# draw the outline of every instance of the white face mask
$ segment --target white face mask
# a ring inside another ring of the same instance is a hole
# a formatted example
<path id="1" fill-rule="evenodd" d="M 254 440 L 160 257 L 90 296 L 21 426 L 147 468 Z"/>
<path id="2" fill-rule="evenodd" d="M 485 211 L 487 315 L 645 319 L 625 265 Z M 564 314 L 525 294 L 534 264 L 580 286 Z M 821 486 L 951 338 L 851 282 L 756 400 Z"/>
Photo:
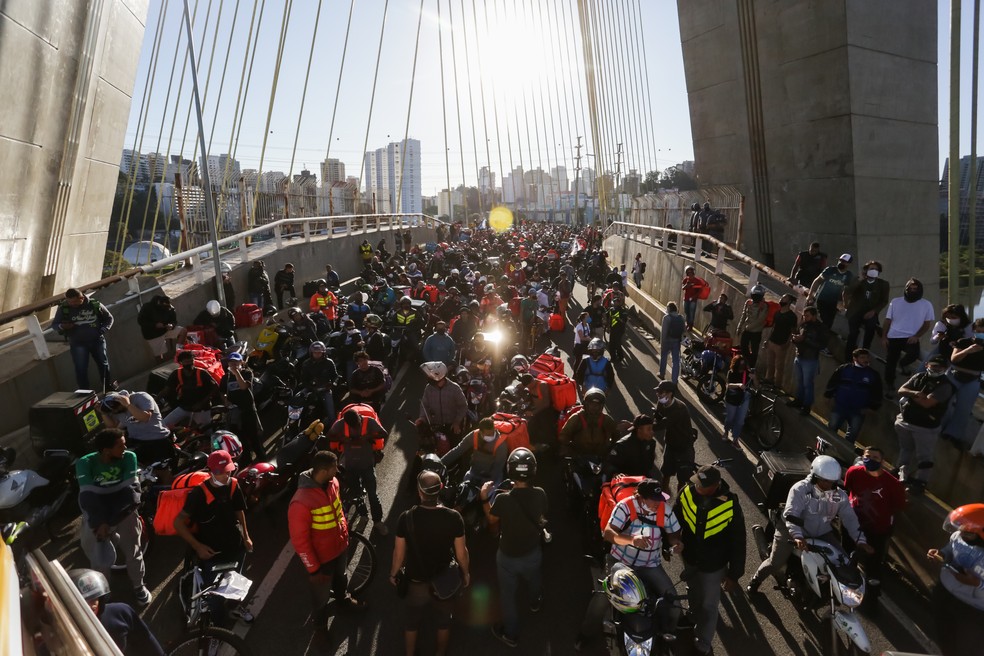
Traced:
<path id="1" fill-rule="evenodd" d="M 672 398 L 671 396 L 662 396 L 658 397 L 658 403 L 663 404 L 667 404 L 671 402 Z"/>
<path id="2" fill-rule="evenodd" d="M 492 434 L 488 435 L 482 435 L 483 440 L 488 443 L 494 442 L 497 436 L 497 433 L 493 432 Z"/>
<path id="3" fill-rule="evenodd" d="M 872 268 L 867 270 L 866 274 L 867 278 L 871 279 L 875 279 L 879 277 L 879 273 L 881 273 L 876 269 Z"/>
<path id="4" fill-rule="evenodd" d="M 957 326 L 961 323 L 959 319 L 951 318 L 946 319 L 946 323 L 953 326 Z"/>
<path id="5" fill-rule="evenodd" d="M 221 481 L 213 475 L 211 477 L 211 483 L 218 487 L 223 487 L 228 485 L 230 480 L 231 480 L 231 476 L 224 481 Z"/>

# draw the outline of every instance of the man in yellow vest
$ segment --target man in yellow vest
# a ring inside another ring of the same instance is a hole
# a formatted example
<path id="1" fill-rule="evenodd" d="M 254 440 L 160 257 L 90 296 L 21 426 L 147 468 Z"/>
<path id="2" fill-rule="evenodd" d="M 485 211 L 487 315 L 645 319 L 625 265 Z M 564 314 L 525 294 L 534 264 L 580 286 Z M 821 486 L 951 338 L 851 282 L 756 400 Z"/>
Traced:
<path id="1" fill-rule="evenodd" d="M 710 654 L 717 621 L 721 592 L 737 589 L 739 579 L 745 568 L 746 548 L 744 519 L 736 496 L 722 479 L 719 470 L 711 465 L 701 467 L 679 493 L 674 512 L 680 520 L 684 567 L 681 577 L 688 585 L 689 606 L 695 623 L 695 654 Z"/>
<path id="2" fill-rule="evenodd" d="M 368 264 L 372 261 L 374 253 L 371 245 L 368 240 L 363 240 L 359 247 L 361 258 L 364 264 Z"/>

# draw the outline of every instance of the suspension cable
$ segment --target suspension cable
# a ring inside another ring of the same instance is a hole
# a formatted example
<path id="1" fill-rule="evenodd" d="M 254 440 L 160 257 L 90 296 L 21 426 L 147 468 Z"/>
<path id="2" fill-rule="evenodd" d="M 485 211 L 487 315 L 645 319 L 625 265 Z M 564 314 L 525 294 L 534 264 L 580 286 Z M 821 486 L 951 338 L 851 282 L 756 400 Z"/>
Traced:
<path id="1" fill-rule="evenodd" d="M 550 193 L 552 205 L 556 205 L 560 192 L 559 178 L 558 177 L 560 168 L 564 168 L 566 176 L 566 168 L 561 161 L 558 155 L 558 137 L 556 127 L 556 119 L 559 112 L 559 94 L 550 95 L 549 86 L 549 71 L 543 66 L 542 71 L 543 82 L 541 90 L 546 86 L 546 95 L 548 99 L 550 122 L 550 132 L 553 149 L 555 167 L 551 167 L 550 173 L 551 181 L 550 190 L 555 193 Z M 534 0 L 534 5 L 536 9 L 537 21 L 540 33 L 550 33 L 543 16 L 544 13 L 541 4 L 538 0 Z M 553 111 L 555 99 L 558 104 L 557 112 Z M 556 89 L 556 75 L 554 75 L 555 91 Z M 554 59 L 552 49 L 550 59 Z M 548 167 L 549 165 L 549 149 L 548 151 Z M 550 211 L 552 207 L 548 209 L 548 217 Z"/>
<path id="2" fill-rule="evenodd" d="M 240 98 L 237 98 L 237 104 L 230 136 L 230 143 L 232 151 L 231 158 L 236 159 L 243 120 L 245 115 L 245 109 L 251 84 L 253 67 L 258 49 L 260 31 L 262 26 L 266 0 L 262 0 L 256 22 L 255 36 L 251 45 L 248 38 L 243 61 L 243 69 L 240 82 Z M 248 227 L 256 226 L 256 207 L 255 202 L 246 218 Z M 258 170 L 254 187 L 254 197 L 258 196 L 259 192 L 260 175 Z M 254 3 L 254 17 L 256 14 L 256 7 Z"/>
<path id="3" fill-rule="evenodd" d="M 163 28 L 166 17 L 166 8 L 163 2 L 158 15 L 157 31 L 154 38 L 151 61 L 144 84 L 144 92 L 138 113 L 140 128 L 135 132 L 132 153 L 137 154 L 142 147 L 143 133 L 149 118 L 149 108 L 146 101 L 152 94 L 153 87 L 156 77 L 155 73 L 162 43 Z M 126 232 L 136 180 L 136 173 L 139 168 L 139 154 L 135 167 L 131 160 L 131 169 L 128 175 L 127 187 L 124 187 L 124 193 L 123 204 L 120 209 L 120 218 L 123 219 L 125 213 L 125 221 L 117 226 L 117 234 L 114 243 L 114 252 L 121 253 L 122 236 Z M 119 273 L 122 265 L 122 257 L 116 259 L 115 273 Z M 126 200 L 129 193 L 129 201 Z"/>
<path id="4" fill-rule="evenodd" d="M 496 92 L 495 77 L 493 74 L 490 79 L 493 112 L 499 168 L 499 184 L 503 184 L 504 177 L 501 139 L 499 127 L 498 106 L 498 98 Z M 483 4 L 487 38 L 490 24 L 488 9 L 488 2 Z M 496 206 L 495 197 L 495 184 L 492 180 L 492 206 Z M 500 192 L 500 202 L 504 205 L 504 192 Z M 492 174 L 491 167 L 491 161 L 489 161 L 490 172 L 490 178 Z"/>
<path id="5" fill-rule="evenodd" d="M 513 163 L 512 142 L 511 132 L 508 112 L 504 112 L 504 117 L 508 158 L 509 156 L 510 183 L 512 188 L 513 208 L 517 206 L 517 198 Z M 500 143 L 500 183 L 502 187 L 502 204 L 506 206 L 505 195 L 505 181 L 504 176 L 501 171 L 502 166 L 501 155 L 501 141 Z M 495 21 L 498 30 L 506 23 L 499 15 L 499 5 L 497 0 L 494 5 Z M 507 96 L 507 89 L 502 91 L 504 104 L 511 104 L 513 99 Z M 505 15 L 505 7 L 503 7 L 503 15 Z M 498 129 L 497 131 L 497 140 L 498 138 Z"/>
<path id="6" fill-rule="evenodd" d="M 645 78 L 643 86 L 645 90 L 648 107 L 646 114 L 648 118 L 648 125 L 654 152 L 656 152 L 655 143 L 655 131 L 653 125 L 653 109 L 650 86 L 650 80 L 648 68 L 648 63 L 644 37 L 641 26 L 642 20 L 641 0 L 637 0 L 636 5 L 637 12 L 636 30 L 637 40 L 641 45 L 643 67 Z M 654 156 L 653 160 L 654 166 L 654 170 L 658 170 L 659 165 L 658 161 Z"/>
<path id="7" fill-rule="evenodd" d="M 407 147 L 411 114 L 415 83 L 415 77 L 419 50 L 421 26 L 422 24 L 424 0 L 421 0 L 418 11 L 418 23 L 416 33 L 414 54 L 411 74 L 409 96 L 405 129 L 401 152 L 401 161 L 400 174 L 396 191 L 397 208 L 392 208 L 390 212 L 397 213 L 403 213 L 402 192 L 404 185 L 404 179 L 407 156 Z M 417 170 L 418 179 L 419 181 L 421 171 Z"/>
<path id="8" fill-rule="evenodd" d="M 490 145 L 490 138 L 488 129 L 486 104 L 484 90 L 484 77 L 482 63 L 483 55 L 475 0 L 471 0 L 472 6 L 473 21 L 475 33 L 475 44 L 478 72 L 480 92 L 480 99 L 482 114 L 483 131 L 485 138 L 485 147 L 487 159 L 486 164 L 486 181 L 490 182 L 493 175 L 493 170 L 491 164 Z M 494 185 L 492 185 L 492 198 L 490 202 L 490 209 L 494 202 Z M 479 177 L 479 191 L 480 199 L 482 196 L 481 183 L 481 177 Z M 484 214 L 484 208 L 480 215 L 480 222 Z M 487 13 L 486 15 L 486 26 L 487 24 Z M 478 153 L 476 153 L 476 160 L 478 157 Z"/>
<path id="9" fill-rule="evenodd" d="M 340 96 L 340 90 L 349 39 L 355 0 L 351 0 L 348 15 L 347 23 L 343 45 L 343 49 L 341 58 L 333 108 L 326 153 L 326 161 L 330 155 L 337 111 L 338 103 Z"/>
<path id="10" fill-rule="evenodd" d="M 306 70 L 297 122 L 288 173 L 288 180 L 292 179 L 293 169 L 295 162 L 301 122 L 304 110 L 314 52 L 318 31 L 323 0 L 318 0 L 318 3 Z"/>
<path id="11" fill-rule="evenodd" d="M 466 64 L 466 70 L 470 74 L 467 76 L 469 101 L 469 110 L 471 121 L 473 147 L 475 158 L 476 180 L 476 188 L 478 191 L 478 195 L 480 215 L 484 214 L 484 203 L 480 189 L 478 149 L 474 115 L 474 100 L 472 91 L 470 58 L 468 46 L 467 29 L 467 19 L 465 13 L 465 0 L 460 0 L 460 7 L 462 15 L 462 35 Z M 464 198 L 466 210 L 465 222 L 466 224 L 468 219 L 467 212 L 467 197 Z"/>
<path id="12" fill-rule="evenodd" d="M 453 75 L 454 79 L 455 89 L 456 118 L 458 130 L 459 142 L 459 149 L 461 168 L 461 182 L 464 213 L 467 221 L 467 199 L 464 193 L 465 183 L 465 170 L 463 136 L 460 108 L 460 101 L 458 71 L 457 67 L 456 46 L 453 12 L 453 0 L 448 0 L 449 8 L 449 29 L 451 37 Z M 452 189 L 449 189 L 450 201 L 453 213 L 454 198 Z"/>
<path id="13" fill-rule="evenodd" d="M 640 148 L 640 156 L 642 160 L 642 165 L 640 169 L 640 185 L 644 180 L 649 170 L 650 160 L 649 162 L 650 145 L 644 131 L 644 97 L 642 96 L 641 79 L 639 68 L 638 54 L 635 47 L 634 32 L 630 31 L 631 23 L 630 11 L 632 7 L 631 0 L 625 0 L 623 15 L 625 22 L 623 26 L 623 37 L 626 41 L 627 58 L 632 62 L 632 76 L 631 85 L 633 89 L 633 105 L 635 109 L 635 119 Z"/>
<path id="14" fill-rule="evenodd" d="M 567 165 L 567 137 L 572 129 L 570 122 L 570 110 L 567 100 L 566 86 L 562 102 L 560 89 L 560 81 L 562 77 L 559 65 L 560 46 L 559 37 L 555 44 L 554 39 L 554 29 L 559 23 L 553 20 L 547 22 L 547 30 L 549 34 L 551 57 L 553 68 L 554 89 L 558 110 L 558 121 L 561 126 L 560 130 L 561 140 L 560 145 L 564 154 L 563 163 L 565 170 L 565 183 L 568 170 Z M 564 120 L 564 115 L 560 110 L 562 103 L 566 111 L 566 126 Z M 564 192 L 569 194 L 569 188 Z"/>
<path id="15" fill-rule="evenodd" d="M 367 119 L 367 124 L 364 143 L 362 164 L 360 168 L 359 186 L 356 192 L 357 199 L 355 211 L 358 213 L 359 209 L 359 194 L 361 190 L 362 176 L 365 168 L 368 142 L 376 90 L 378 79 L 379 68 L 381 59 L 381 52 L 384 40 L 386 21 L 388 10 L 389 0 L 386 0 L 384 6 L 376 61 L 369 109 Z M 368 180 L 367 185 L 373 181 Z"/>
<path id="16" fill-rule="evenodd" d="M 443 45 L 443 23 L 441 17 L 441 0 L 436 0 L 437 12 L 438 38 L 441 91 L 442 119 L 444 139 L 444 148 L 446 175 L 446 183 L 448 194 L 448 198 L 450 209 L 449 222 L 454 224 L 454 213 L 453 194 L 450 181 L 450 150 L 448 142 L 447 115 Z"/>

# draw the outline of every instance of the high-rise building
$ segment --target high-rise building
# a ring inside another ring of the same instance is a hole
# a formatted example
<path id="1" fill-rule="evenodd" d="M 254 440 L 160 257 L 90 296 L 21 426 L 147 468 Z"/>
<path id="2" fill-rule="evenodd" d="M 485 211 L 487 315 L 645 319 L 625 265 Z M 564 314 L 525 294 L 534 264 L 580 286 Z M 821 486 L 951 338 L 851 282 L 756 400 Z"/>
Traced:
<path id="1" fill-rule="evenodd" d="M 346 180 L 344 163 L 337 159 L 333 158 L 329 158 L 321 163 L 321 179 L 323 187 L 328 188 L 336 182 L 342 182 Z"/>
<path id="2" fill-rule="evenodd" d="M 969 212 L 971 196 L 975 198 L 976 205 L 975 222 L 975 241 L 979 248 L 984 242 L 984 156 L 978 158 L 975 174 L 976 179 L 972 185 L 970 178 L 970 156 L 963 156 L 959 162 L 959 170 L 960 244 L 965 245 L 969 243 Z M 949 217 L 948 195 L 949 173 L 949 159 L 944 164 L 939 191 L 939 199 L 940 216 Z M 947 248 L 944 240 L 943 247 Z M 944 235 L 946 230 L 941 230 Z"/>
<path id="3" fill-rule="evenodd" d="M 496 189 L 496 177 L 495 173 L 490 171 L 487 167 L 481 167 L 478 176 L 478 186 L 479 190 L 483 195 L 493 193 Z"/>
<path id="4" fill-rule="evenodd" d="M 561 166 L 551 168 L 550 173 L 554 183 L 554 187 L 557 194 L 562 194 L 568 192 L 570 189 L 568 176 L 566 167 Z"/>
<path id="5" fill-rule="evenodd" d="M 417 213 L 422 212 L 420 141 L 415 139 L 409 139 L 404 142 L 394 142 L 385 147 L 367 152 L 364 173 L 366 196 L 375 195 L 376 213 Z"/>
<path id="6" fill-rule="evenodd" d="M 240 170 L 240 163 L 226 154 L 219 155 L 208 155 L 207 162 L 210 185 L 215 189 L 227 189 L 234 188 L 239 184 Z"/>

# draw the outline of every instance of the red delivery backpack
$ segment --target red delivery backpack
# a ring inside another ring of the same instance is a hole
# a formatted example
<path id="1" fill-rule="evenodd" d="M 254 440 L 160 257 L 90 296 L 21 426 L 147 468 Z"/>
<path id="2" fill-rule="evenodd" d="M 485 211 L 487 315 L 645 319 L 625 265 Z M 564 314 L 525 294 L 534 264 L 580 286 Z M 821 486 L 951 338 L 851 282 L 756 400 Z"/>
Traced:
<path id="1" fill-rule="evenodd" d="M 548 326 L 550 331 L 557 332 L 564 332 L 566 325 L 565 317 L 559 313 L 552 313 L 549 318 Z"/>
<path id="2" fill-rule="evenodd" d="M 765 327 L 771 327 L 774 325 L 775 317 L 778 312 L 780 308 L 779 302 L 771 301 L 766 301 L 768 307 L 767 312 L 765 323 Z"/>
<path id="3" fill-rule="evenodd" d="M 175 535 L 174 522 L 183 509 L 187 498 L 192 489 L 201 485 L 211 477 L 207 471 L 197 471 L 179 475 L 173 480 L 171 489 L 162 491 L 159 495 L 157 501 L 157 506 L 153 522 L 154 532 L 158 535 Z M 209 490 L 205 487 L 206 501 L 210 503 L 215 500 Z M 236 479 L 232 478 L 230 484 L 234 492 L 236 485 Z M 198 527 L 192 527 L 193 532 Z"/>
<path id="4" fill-rule="evenodd" d="M 565 410 L 560 412 L 557 424 L 557 433 L 559 434 L 567 423 L 570 417 L 582 409 L 582 405 L 576 403 Z"/>
<path id="5" fill-rule="evenodd" d="M 697 298 L 700 300 L 706 300 L 709 298 L 711 290 L 708 282 L 704 279 L 698 278 L 697 284 L 699 291 Z"/>
<path id="6" fill-rule="evenodd" d="M 530 448 L 530 442 L 527 421 L 516 415 L 505 413 L 493 413 L 492 418 L 496 429 L 499 433 L 507 438 L 508 446 L 510 453 L 517 448 Z"/>
<path id="7" fill-rule="evenodd" d="M 349 404 L 342 408 L 337 417 L 336 424 L 340 422 L 343 428 L 343 434 L 346 440 L 350 437 L 350 432 L 348 424 L 344 422 L 343 415 L 349 410 L 354 410 L 359 414 L 362 419 L 362 425 L 360 431 L 360 435 L 365 436 L 368 430 L 369 421 L 374 420 L 382 426 L 379 416 L 371 405 L 362 403 Z M 384 440 L 380 438 L 373 441 L 372 448 L 375 452 L 383 449 L 385 444 Z M 332 449 L 337 443 L 332 443 Z"/>
<path id="8" fill-rule="evenodd" d="M 245 328 L 260 325 L 263 317 L 263 309 L 256 305 L 251 303 L 245 303 L 236 307 L 234 314 L 235 318 L 235 323 L 237 328 Z"/>
<path id="9" fill-rule="evenodd" d="M 195 366 L 200 369 L 207 371 L 217 384 L 221 382 L 224 372 L 221 362 L 222 352 L 220 349 L 199 344 L 189 343 L 177 346 L 175 356 L 175 362 L 177 362 L 179 354 L 185 351 L 190 351 L 194 352 Z"/>
<path id="10" fill-rule="evenodd" d="M 577 403 L 577 389 L 573 380 L 569 377 L 561 373 L 540 375 L 539 380 L 549 385 L 550 395 L 552 407 L 559 412 L 563 412 Z"/>
<path id="11" fill-rule="evenodd" d="M 633 496 L 638 486 L 647 477 L 639 476 L 616 475 L 613 479 L 603 484 L 601 488 L 598 510 L 601 532 L 607 527 L 614 508 L 617 503 Z M 659 504 L 659 508 L 657 512 L 656 526 L 662 528 L 665 523 L 665 502 Z M 630 521 L 634 521 L 638 517 L 635 503 L 629 503 Z"/>
<path id="12" fill-rule="evenodd" d="M 545 352 L 537 357 L 530 366 L 530 373 L 535 377 L 539 378 L 546 374 L 559 373 L 564 374 L 564 362 L 562 358 Z"/>

